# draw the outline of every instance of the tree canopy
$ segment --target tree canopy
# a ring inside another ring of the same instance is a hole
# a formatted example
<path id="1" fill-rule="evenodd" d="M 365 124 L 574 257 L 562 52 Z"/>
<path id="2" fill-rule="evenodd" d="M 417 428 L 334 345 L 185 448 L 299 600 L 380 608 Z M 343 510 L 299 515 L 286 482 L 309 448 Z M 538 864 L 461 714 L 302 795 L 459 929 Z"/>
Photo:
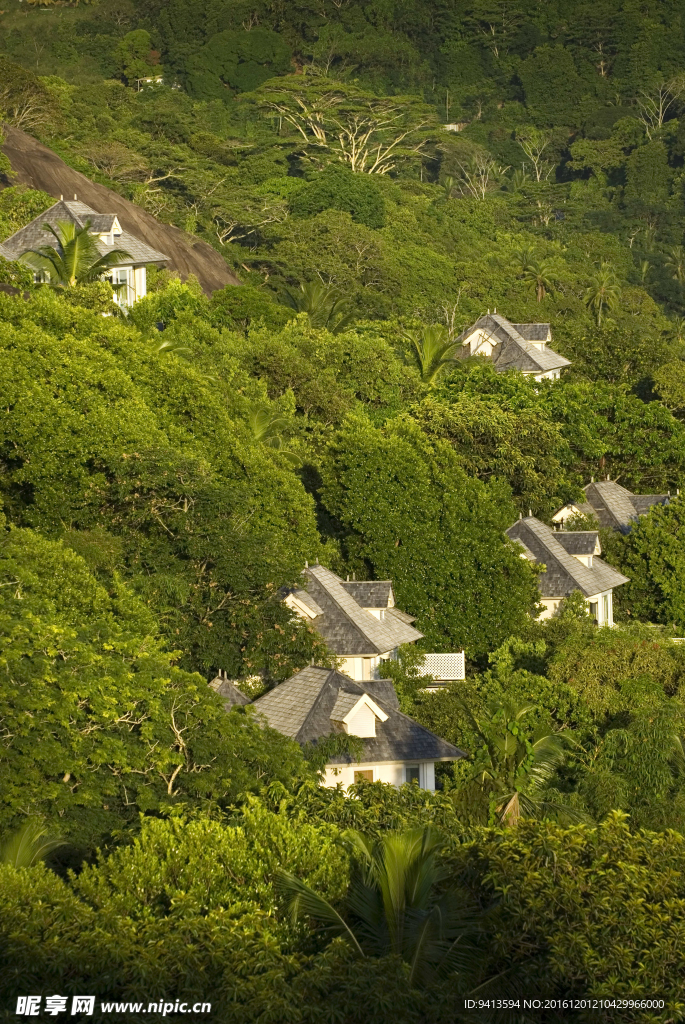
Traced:
<path id="1" fill-rule="evenodd" d="M 0 258 L 0 943 L 0 1001 L 13 1018 L 18 995 L 91 992 L 103 1000 L 207 1000 L 225 1022 L 450 1024 L 467 994 L 632 1000 L 625 1020 L 670 1022 L 683 1016 L 682 920 L 685 813 L 685 636 L 683 489 L 685 485 L 685 16 L 684 2 L 355 0 L 285 4 L 262 0 L 110 0 L 103 4 L 6 1 L 0 24 L 0 112 L 3 124 L 31 133 L 78 171 L 216 251 L 242 284 L 205 295 L 194 279 L 147 267 L 148 296 L 122 311 L 105 279 L 117 253 L 100 260 L 83 229 L 59 230 L 33 267 Z M 219 673 L 254 696 L 310 664 L 336 665 L 320 636 L 282 602 L 313 561 L 361 580 L 391 579 L 398 608 L 413 617 L 423 640 L 385 665 L 404 713 L 459 747 L 466 757 L 436 766 L 437 791 L 362 782 L 345 791 L 318 785 L 327 747 L 305 749 L 267 728 L 250 706 L 229 710 L 209 683 Z M 551 524 L 555 511 L 607 476 L 639 494 L 669 495 L 622 533 L 599 529 L 603 558 L 631 579 L 614 593 L 615 628 L 597 628 L 577 591 L 546 621 L 537 620 L 538 571 L 504 535 L 520 514 Z M 551 331 L 551 347 L 572 363 L 559 380 L 537 380 L 466 355 L 462 332 L 488 311 Z M 22 184 L 0 156 L 0 241 L 45 212 L 55 197 Z M 466 651 L 466 679 L 430 692 L 420 671 L 424 653 Z M 34 283 L 37 268 L 57 287 Z"/>

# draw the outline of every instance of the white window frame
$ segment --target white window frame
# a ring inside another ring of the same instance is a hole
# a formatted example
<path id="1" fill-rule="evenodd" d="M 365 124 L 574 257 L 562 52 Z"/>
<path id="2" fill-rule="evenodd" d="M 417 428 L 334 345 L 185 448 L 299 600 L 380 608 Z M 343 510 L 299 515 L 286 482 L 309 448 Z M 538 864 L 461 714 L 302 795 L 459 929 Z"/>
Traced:
<path id="1" fill-rule="evenodd" d="M 114 291 L 114 301 L 122 307 L 128 307 L 133 303 L 135 294 L 134 275 L 134 267 L 127 265 L 112 267 L 110 279 L 112 285 L 122 283 L 127 287 Z M 121 281 L 121 275 L 125 277 Z"/>

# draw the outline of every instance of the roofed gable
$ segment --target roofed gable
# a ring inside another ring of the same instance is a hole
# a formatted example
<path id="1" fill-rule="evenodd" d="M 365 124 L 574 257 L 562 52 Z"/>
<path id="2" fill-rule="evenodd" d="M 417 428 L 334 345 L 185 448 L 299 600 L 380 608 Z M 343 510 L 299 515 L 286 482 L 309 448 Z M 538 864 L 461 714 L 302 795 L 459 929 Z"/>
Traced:
<path id="1" fill-rule="evenodd" d="M 605 480 L 588 484 L 584 488 L 586 501 L 582 502 L 571 502 L 556 511 L 552 521 L 563 522 L 578 512 L 589 517 L 595 517 L 601 527 L 610 528 L 627 534 L 640 516 L 647 513 L 655 504 L 667 504 L 670 496 L 662 494 L 640 495 L 633 493 L 615 481 Z"/>
<path id="2" fill-rule="evenodd" d="M 111 232 L 113 227 L 119 227 L 119 233 L 113 236 L 113 246 L 129 253 L 131 258 L 122 262 L 121 266 L 139 265 L 168 262 L 169 257 L 155 250 L 131 234 L 121 230 L 117 217 L 113 214 L 101 214 L 81 202 L 60 200 L 47 210 L 8 238 L 2 243 L 3 251 L 9 254 L 8 259 L 17 260 L 29 250 L 54 245 L 55 241 L 54 236 L 43 226 L 47 224 L 56 229 L 60 223 L 71 223 L 80 229 L 90 222 L 90 231 L 101 256 L 112 250 L 112 245 L 103 240 L 100 236 Z"/>
<path id="3" fill-rule="evenodd" d="M 380 683 L 393 687 L 390 681 L 376 681 L 366 686 L 335 670 L 309 666 L 253 702 L 256 712 L 264 716 L 269 725 L 300 743 L 313 743 L 330 735 L 342 714 L 348 715 L 361 705 L 375 711 L 375 735 L 361 737 L 364 749 L 363 762 L 431 761 L 452 760 L 465 756 L 463 752 L 399 711 L 394 701 L 384 699 Z M 352 764 L 355 758 L 345 752 L 331 756 L 329 764 Z"/>
<path id="4" fill-rule="evenodd" d="M 423 635 L 405 620 L 412 617 L 392 614 L 397 610 L 386 604 L 394 600 L 390 581 L 375 581 L 347 583 L 330 570 L 320 565 L 307 567 L 304 572 L 305 590 L 292 590 L 283 598 L 296 613 L 308 617 L 333 652 L 345 657 L 387 655 L 401 644 L 415 642 Z M 352 588 L 369 605 L 363 607 L 351 592 Z M 379 610 L 380 618 L 371 613 L 369 607 Z M 386 601 L 385 605 L 370 603 Z M 316 608 L 321 614 L 312 614 Z"/>
<path id="5" fill-rule="evenodd" d="M 580 590 L 588 598 L 628 582 L 628 578 L 598 558 L 594 558 L 591 566 L 586 565 L 568 551 L 560 541 L 560 536 L 534 517 L 528 517 L 518 521 L 505 532 L 510 539 L 520 542 L 527 552 L 531 553 L 537 563 L 546 565 L 545 571 L 538 579 L 541 596 L 547 598 L 560 598 L 567 597 L 576 590 Z"/>
<path id="6" fill-rule="evenodd" d="M 570 365 L 570 361 L 547 347 L 546 342 L 551 337 L 550 324 L 539 324 L 515 325 L 497 313 L 489 313 L 480 317 L 478 321 L 459 335 L 457 341 L 462 342 L 459 357 L 463 359 L 473 355 L 484 355 L 492 361 L 498 371 L 515 370 L 532 375 L 539 375 L 564 368 Z M 518 330 L 519 326 L 525 331 L 527 338 Z M 535 335 L 544 334 L 542 338 Z"/>
<path id="7" fill-rule="evenodd" d="M 220 672 L 214 679 L 210 681 L 209 685 L 217 694 L 223 698 L 224 706 L 227 711 L 231 710 L 235 706 L 247 705 L 251 703 L 251 699 L 242 692 L 235 683 L 228 679 L 225 673 Z"/>

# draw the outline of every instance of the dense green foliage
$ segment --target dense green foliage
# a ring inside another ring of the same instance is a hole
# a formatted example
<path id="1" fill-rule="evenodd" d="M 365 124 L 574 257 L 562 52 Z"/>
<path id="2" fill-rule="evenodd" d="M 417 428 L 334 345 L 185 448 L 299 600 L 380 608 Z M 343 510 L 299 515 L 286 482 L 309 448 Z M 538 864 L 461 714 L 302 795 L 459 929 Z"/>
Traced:
<path id="1" fill-rule="evenodd" d="M 179 669 L 160 643 L 154 617 L 115 572 L 107 592 L 83 559 L 63 543 L 51 541 L 30 530 L 14 529 L 3 535 L 0 555 L 1 599 L 0 706 L 3 734 L 0 762 L 3 826 L 27 810 L 59 820 L 60 833 L 86 845 L 120 825 L 139 809 L 150 811 L 179 801 L 210 799 L 224 803 L 275 780 L 290 784 L 294 778 L 309 776 L 298 747 L 276 733 L 265 733 L 250 715 L 225 715 L 222 703 L 200 676 Z M 94 531 L 87 539 L 101 551 L 107 544 L 107 533 Z M 116 542 L 110 537 L 110 553 L 116 552 Z"/>
<path id="2" fill-rule="evenodd" d="M 87 260 L 42 288 L 21 264 L 0 260 L 0 635 L 0 996 L 9 1006 L 17 993 L 90 992 L 115 1000 L 211 998 L 219 1020 L 453 1024 L 456 1002 L 477 985 L 490 994 L 664 997 L 664 1010 L 622 1010 L 625 1020 L 679 1021 L 685 1015 L 681 959 L 685 816 L 685 644 L 685 507 L 675 491 L 685 486 L 685 74 L 683 2 L 416 0 L 275 3 L 270 0 L 106 0 L 92 4 L 6 1 L 0 28 L 1 119 L 52 146 L 68 164 L 215 248 L 245 284 L 204 295 L 197 282 L 149 268 L 148 296 L 123 315 Z M 393 579 L 398 606 L 415 617 L 425 640 L 388 667 L 404 711 L 469 754 L 438 769 L 439 792 L 361 784 L 349 795 L 316 786 L 324 750 L 302 750 L 239 708 L 229 714 L 206 682 L 220 669 L 255 693 L 310 663 L 334 664 L 321 639 L 283 606 L 280 593 L 315 559 L 344 575 Z M 535 622 L 536 572 L 503 535 L 520 512 L 547 520 L 590 479 L 608 476 L 641 493 L 673 493 L 624 536 L 601 530 L 604 557 L 631 578 L 614 596 L 618 629 L 596 629 L 577 594 L 548 623 Z M 490 308 L 517 322 L 550 322 L 553 347 L 573 362 L 559 381 L 539 381 L 456 356 L 459 332 Z M 1 157 L 0 236 L 4 239 L 52 204 L 51 196 L 20 186 Z M 468 680 L 431 694 L 416 669 L 421 653 L 466 649 Z M 299 899 L 300 919 L 288 914 L 283 878 Z M 447 946 L 463 935 L 465 958 L 457 964 Z"/>
<path id="3" fill-rule="evenodd" d="M 64 880 L 41 865 L 24 869 L 0 864 L 0 933 L 12 941 L 2 943 L 1 993 L 7 1005 L 29 985 L 32 992 L 94 993 L 107 999 L 140 1001 L 212 999 L 212 1009 L 223 1021 L 326 1021 L 332 1006 L 345 1022 L 386 1022 L 389 1014 L 401 1024 L 430 1020 L 442 1024 L 454 1021 L 454 1006 L 469 990 L 456 978 L 433 978 L 428 988 L 412 987 L 409 969 L 396 954 L 355 956 L 342 938 L 331 942 L 302 925 L 291 925 L 274 883 L 284 871 L 336 904 L 344 895 L 354 852 L 344 849 L 339 824 L 271 810 L 256 802 L 230 820 L 175 816 L 161 821 L 147 820 L 137 840 Z M 647 998 L 657 983 L 664 1010 L 624 1009 L 627 1021 L 681 1019 L 684 996 L 681 964 L 684 840 L 679 834 L 631 833 L 621 816 L 612 815 L 603 826 L 562 829 L 552 824 L 521 823 L 515 831 L 482 830 L 467 844 L 448 829 L 440 861 L 431 871 L 434 895 L 448 903 L 455 882 L 463 886 L 462 900 L 480 900 L 490 919 L 479 935 L 481 977 L 498 976 L 497 994 L 533 987 L 537 997 Z M 609 1010 L 598 1019 L 611 1020 Z"/>

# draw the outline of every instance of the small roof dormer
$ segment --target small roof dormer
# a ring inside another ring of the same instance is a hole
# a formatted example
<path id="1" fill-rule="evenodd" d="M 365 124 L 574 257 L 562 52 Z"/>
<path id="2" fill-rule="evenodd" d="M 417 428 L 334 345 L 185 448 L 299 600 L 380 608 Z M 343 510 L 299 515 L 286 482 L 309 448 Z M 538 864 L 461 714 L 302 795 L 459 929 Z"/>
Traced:
<path id="1" fill-rule="evenodd" d="M 330 721 L 347 734 L 364 738 L 374 738 L 376 734 L 376 721 L 383 722 L 388 721 L 388 716 L 376 702 L 367 694 L 350 693 L 341 690 L 330 713 Z"/>

